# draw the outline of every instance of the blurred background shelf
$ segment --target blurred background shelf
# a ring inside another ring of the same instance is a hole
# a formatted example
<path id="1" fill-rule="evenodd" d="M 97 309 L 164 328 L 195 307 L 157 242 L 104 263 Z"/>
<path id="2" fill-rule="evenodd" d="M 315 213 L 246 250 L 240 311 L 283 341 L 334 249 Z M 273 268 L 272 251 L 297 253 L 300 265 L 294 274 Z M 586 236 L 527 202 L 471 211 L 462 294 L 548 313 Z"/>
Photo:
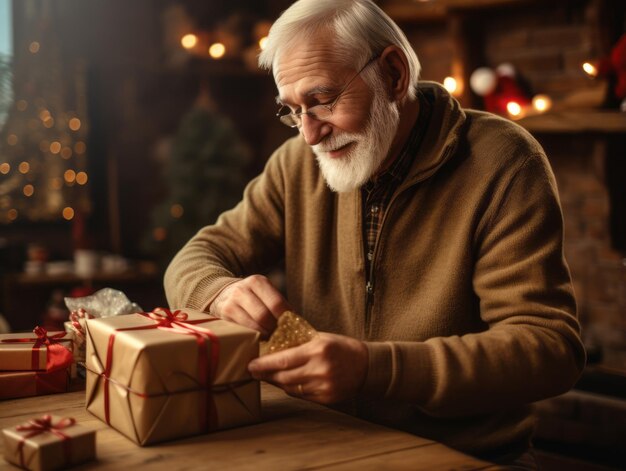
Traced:
<path id="1" fill-rule="evenodd" d="M 543 114 L 525 117 L 516 122 L 532 133 L 576 134 L 583 133 L 608 134 L 626 134 L 626 113 L 620 112 L 616 110 L 605 110 L 592 109 L 588 110 L 577 110 L 557 112 L 550 112 Z"/>

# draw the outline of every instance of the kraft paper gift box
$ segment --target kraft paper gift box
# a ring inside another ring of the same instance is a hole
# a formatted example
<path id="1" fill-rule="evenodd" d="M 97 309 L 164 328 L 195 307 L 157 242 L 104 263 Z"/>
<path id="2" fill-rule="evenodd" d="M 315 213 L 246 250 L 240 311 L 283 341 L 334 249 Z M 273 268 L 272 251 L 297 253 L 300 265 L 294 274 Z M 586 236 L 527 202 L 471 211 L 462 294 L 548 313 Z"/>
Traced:
<path id="1" fill-rule="evenodd" d="M 4 455 L 6 460 L 21 467 L 35 471 L 43 471 L 60 469 L 87 461 L 95 458 L 95 431 L 79 425 L 71 418 L 64 418 L 52 415 L 45 415 L 14 427 L 3 430 L 4 446 Z"/>
<path id="2" fill-rule="evenodd" d="M 260 384 L 252 379 L 247 369 L 248 363 L 258 355 L 259 332 L 191 310 L 169 312 L 165 309 L 158 309 L 153 312 L 87 320 L 86 325 L 87 350 L 86 355 L 86 408 L 93 414 L 138 444 L 144 445 L 260 421 Z"/>
<path id="3" fill-rule="evenodd" d="M 20 372 L 14 371 L 4 372 L 0 372 L 0 399 L 5 399 L 26 397 L 49 394 L 67 392 L 69 386 L 70 372 L 69 367 L 48 372 L 44 371 L 26 371 Z"/>
<path id="4" fill-rule="evenodd" d="M 73 352 L 73 334 L 65 332 L 48 332 L 40 327 L 36 327 L 33 332 L 6 334 L 0 334 L 0 371 L 54 370 L 61 364 L 67 363 L 68 351 Z"/>

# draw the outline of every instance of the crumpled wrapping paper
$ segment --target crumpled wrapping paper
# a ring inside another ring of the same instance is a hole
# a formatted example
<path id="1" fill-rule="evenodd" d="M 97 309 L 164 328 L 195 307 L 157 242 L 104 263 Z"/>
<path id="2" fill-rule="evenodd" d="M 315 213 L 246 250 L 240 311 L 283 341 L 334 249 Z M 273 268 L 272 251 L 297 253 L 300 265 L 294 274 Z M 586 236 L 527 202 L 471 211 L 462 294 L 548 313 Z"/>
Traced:
<path id="1" fill-rule="evenodd" d="M 92 295 L 78 298 L 65 297 L 65 304 L 70 311 L 76 311 L 82 308 L 95 318 L 102 318 L 133 313 L 142 312 L 141 307 L 135 303 L 130 301 L 123 292 L 110 288 L 103 288 Z"/>
<path id="2" fill-rule="evenodd" d="M 65 297 L 65 303 L 70 312 L 70 320 L 64 323 L 65 331 L 74 333 L 74 354 L 76 362 L 84 363 L 85 359 L 85 320 L 92 318 L 104 318 L 134 313 L 143 312 L 141 308 L 138 304 L 131 302 L 123 292 L 110 288 L 103 288 L 92 295 L 83 297 L 75 298 Z"/>

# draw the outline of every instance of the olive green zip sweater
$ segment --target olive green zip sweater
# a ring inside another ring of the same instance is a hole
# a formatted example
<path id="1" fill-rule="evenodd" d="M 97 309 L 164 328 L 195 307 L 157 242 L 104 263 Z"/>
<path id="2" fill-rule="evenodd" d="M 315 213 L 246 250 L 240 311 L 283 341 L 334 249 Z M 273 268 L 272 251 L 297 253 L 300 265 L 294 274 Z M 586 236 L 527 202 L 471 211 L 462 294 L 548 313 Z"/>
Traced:
<path id="1" fill-rule="evenodd" d="M 435 94 L 433 113 L 421 146 L 408 175 L 395 194 L 385 214 L 372 263 L 372 296 L 366 297 L 360 190 L 336 195 L 327 188 L 313 154 L 300 136 L 287 141 L 269 160 L 263 173 L 249 184 L 239 205 L 222 215 L 215 225 L 203 228 L 177 255 L 165 274 L 165 288 L 170 306 L 206 310 L 216 295 L 236 278 L 262 272 L 276 260 L 285 259 L 287 301 L 319 330 L 347 335 L 366 341 L 370 362 L 363 390 L 352 406 L 359 416 L 443 442 L 467 452 L 478 453 L 527 442 L 533 428 L 528 403 L 571 389 L 583 367 L 586 358 L 580 339 L 570 275 L 562 251 L 562 217 L 555 180 L 541 146 L 515 123 L 486 113 L 465 110 L 437 84 L 420 83 Z"/>

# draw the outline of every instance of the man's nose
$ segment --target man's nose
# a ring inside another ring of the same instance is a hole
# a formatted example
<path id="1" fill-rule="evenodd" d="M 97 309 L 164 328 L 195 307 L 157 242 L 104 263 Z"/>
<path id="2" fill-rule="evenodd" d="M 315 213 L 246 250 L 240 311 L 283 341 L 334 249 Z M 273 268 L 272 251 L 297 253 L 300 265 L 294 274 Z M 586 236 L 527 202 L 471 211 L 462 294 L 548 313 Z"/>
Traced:
<path id="1" fill-rule="evenodd" d="M 304 138 L 306 143 L 311 146 L 318 144 L 321 141 L 331 132 L 331 127 L 329 123 L 316 119 L 304 113 L 301 117 L 301 125 L 299 129 Z"/>

